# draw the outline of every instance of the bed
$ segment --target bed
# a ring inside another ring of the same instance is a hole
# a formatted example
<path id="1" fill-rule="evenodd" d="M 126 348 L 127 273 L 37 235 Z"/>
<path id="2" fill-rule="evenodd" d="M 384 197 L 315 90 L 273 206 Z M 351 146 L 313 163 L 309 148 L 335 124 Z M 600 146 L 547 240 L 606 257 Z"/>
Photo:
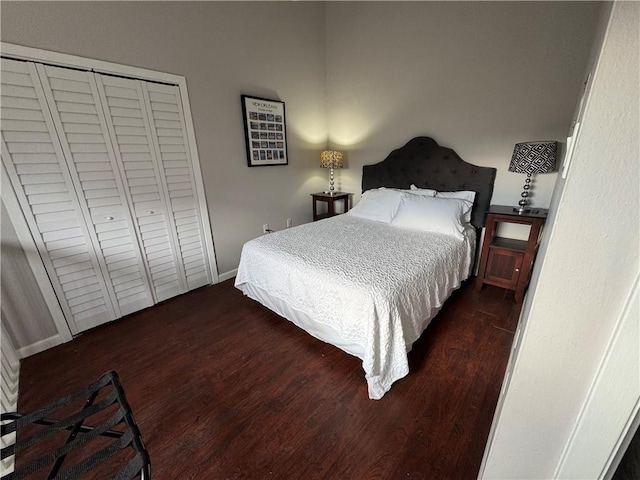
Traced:
<path id="1" fill-rule="evenodd" d="M 417 137 L 392 152 L 381 162 L 363 167 L 363 197 L 349 213 L 262 236 L 246 243 L 243 248 L 235 284 L 242 292 L 319 339 L 362 359 L 370 399 L 381 399 L 392 384 L 409 373 L 408 352 L 450 295 L 471 274 L 477 248 L 478 229 L 482 228 L 493 190 L 496 169 L 467 164 L 453 150 L 441 146 L 430 137 Z"/>

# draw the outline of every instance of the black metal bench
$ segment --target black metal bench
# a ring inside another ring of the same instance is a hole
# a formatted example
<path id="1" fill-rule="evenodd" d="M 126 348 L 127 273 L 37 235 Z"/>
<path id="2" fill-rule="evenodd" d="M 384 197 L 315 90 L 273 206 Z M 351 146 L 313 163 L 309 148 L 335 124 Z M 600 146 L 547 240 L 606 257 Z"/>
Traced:
<path id="1" fill-rule="evenodd" d="M 150 480 L 150 460 L 116 372 L 110 371 L 101 376 L 97 381 L 76 392 L 28 414 L 14 413 L 2 414 L 1 434 L 4 440 L 15 432 L 16 442 L 1 449 L 2 461 L 14 455 L 17 461 L 15 471 L 3 476 L 1 480 L 17 480 L 26 479 L 45 467 L 50 468 L 47 479 L 78 479 L 104 462 L 112 463 L 125 462 L 111 478 L 119 480 L 127 480 L 139 477 L 143 480 Z M 62 471 L 63 462 L 73 456 L 73 464 Z M 99 421 L 98 425 L 90 426 L 83 424 L 90 416 L 93 421 Z M 63 431 L 69 431 L 63 443 L 58 440 Z M 56 412 L 63 417 L 59 419 L 50 418 Z M 28 459 L 22 462 L 23 455 Z"/>

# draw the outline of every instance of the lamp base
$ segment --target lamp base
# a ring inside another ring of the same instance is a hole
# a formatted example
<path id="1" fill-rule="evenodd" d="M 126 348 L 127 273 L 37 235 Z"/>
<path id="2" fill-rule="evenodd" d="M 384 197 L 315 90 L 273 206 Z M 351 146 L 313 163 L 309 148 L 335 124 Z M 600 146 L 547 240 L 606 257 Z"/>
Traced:
<path id="1" fill-rule="evenodd" d="M 514 207 L 513 211 L 521 215 L 526 214 L 531 212 L 531 208 L 527 208 L 528 203 L 529 191 L 531 187 L 531 173 L 527 173 L 527 177 L 525 181 L 525 184 L 523 188 L 523 192 L 521 194 L 521 199 L 518 203 L 520 207 Z"/>
<path id="2" fill-rule="evenodd" d="M 527 214 L 532 212 L 532 210 L 531 208 L 521 207 L 513 207 L 513 212 L 521 215 L 523 214 Z"/>
<path id="3" fill-rule="evenodd" d="M 330 187 L 328 193 L 326 190 L 325 193 L 332 195 L 333 195 L 334 189 L 334 171 L 333 167 L 330 167 Z"/>

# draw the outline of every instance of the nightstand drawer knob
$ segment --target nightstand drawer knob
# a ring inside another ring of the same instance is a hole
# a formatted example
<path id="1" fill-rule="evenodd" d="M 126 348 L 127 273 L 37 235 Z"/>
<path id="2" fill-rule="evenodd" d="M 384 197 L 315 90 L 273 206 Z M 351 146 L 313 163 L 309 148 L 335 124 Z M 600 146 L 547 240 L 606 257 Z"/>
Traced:
<path id="1" fill-rule="evenodd" d="M 516 267 L 515 272 L 519 272 L 520 270 L 521 269 L 517 268 Z"/>

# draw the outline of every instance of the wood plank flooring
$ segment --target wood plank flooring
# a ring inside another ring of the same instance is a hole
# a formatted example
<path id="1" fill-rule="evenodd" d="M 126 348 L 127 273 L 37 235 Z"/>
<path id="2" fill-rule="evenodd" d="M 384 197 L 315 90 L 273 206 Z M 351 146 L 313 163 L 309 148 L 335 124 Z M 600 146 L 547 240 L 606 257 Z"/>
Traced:
<path id="1" fill-rule="evenodd" d="M 410 352 L 411 374 L 396 383 L 381 401 L 369 400 L 360 361 L 332 346 L 320 342 L 237 291 L 232 280 L 202 288 L 88 332 L 72 341 L 24 360 L 20 370 L 19 409 L 27 412 L 91 382 L 108 369 L 118 371 L 151 457 L 153 479 L 170 479 L 473 479 L 477 476 L 508 358 L 520 307 L 514 303 L 512 293 L 489 285 L 477 293 L 469 283 L 456 292 Z M 92 478 L 105 478 L 101 472 Z"/>

